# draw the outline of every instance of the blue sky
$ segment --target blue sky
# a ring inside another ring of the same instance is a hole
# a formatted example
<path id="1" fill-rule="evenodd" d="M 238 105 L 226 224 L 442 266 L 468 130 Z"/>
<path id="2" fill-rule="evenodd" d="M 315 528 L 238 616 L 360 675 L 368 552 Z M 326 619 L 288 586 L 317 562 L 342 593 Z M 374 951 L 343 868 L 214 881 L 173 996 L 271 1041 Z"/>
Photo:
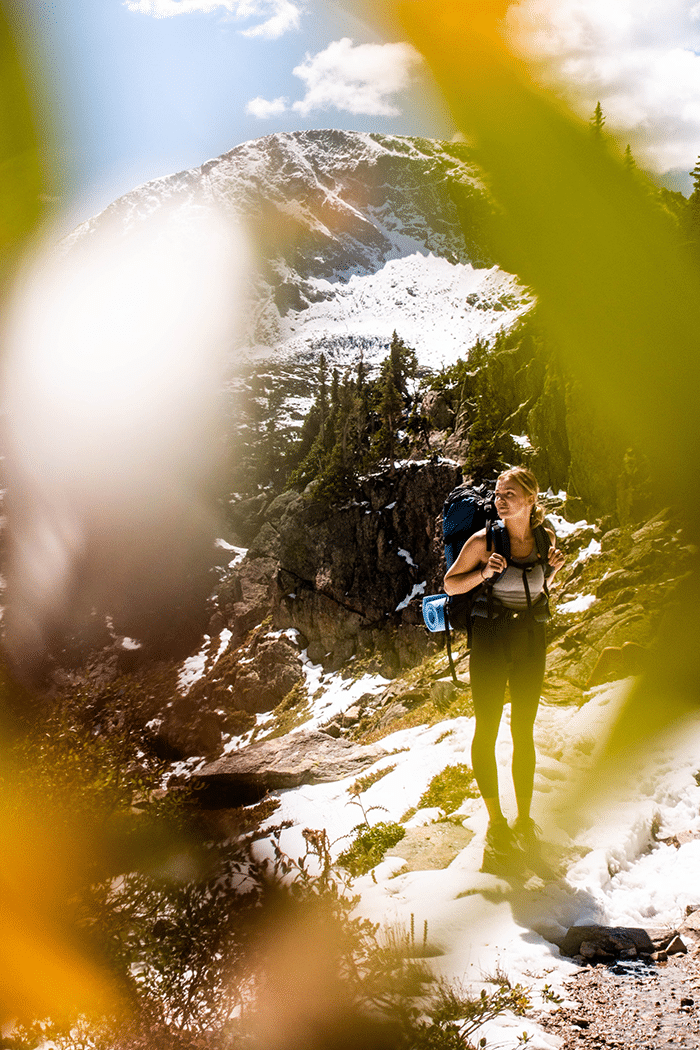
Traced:
<path id="1" fill-rule="evenodd" d="M 211 0 L 192 0 L 192 11 L 158 17 L 145 11 L 162 3 L 166 10 L 184 6 L 187 0 L 158 0 L 128 5 L 122 0 L 36 0 L 31 39 L 41 55 L 51 107 L 47 131 L 60 161 L 55 190 L 69 210 L 84 219 L 145 180 L 200 164 L 246 140 L 282 130 L 329 127 L 448 137 L 455 131 L 418 58 L 402 41 L 383 40 L 371 27 L 350 12 L 328 3 L 287 4 L 287 0 L 233 0 L 210 11 L 202 10 Z M 298 24 L 275 36 L 274 27 L 261 33 L 276 10 L 298 8 Z M 342 65 L 355 68 L 344 89 L 332 72 Z M 361 88 L 365 74 L 371 81 L 369 94 Z M 328 84 L 335 79 L 335 98 L 329 98 Z M 292 72 L 305 63 L 305 78 Z M 330 48 L 324 75 L 321 58 Z M 304 103 L 313 86 L 316 100 Z M 258 9 L 246 17 L 245 7 Z"/>
<path id="2" fill-rule="evenodd" d="M 283 130 L 329 127 L 451 137 L 455 130 L 417 55 L 390 26 L 371 24 L 361 16 L 384 6 L 367 0 L 23 0 L 24 42 L 38 54 L 44 71 L 44 94 L 50 101 L 45 132 L 58 157 L 52 189 L 72 222 L 89 217 L 121 194 L 154 177 L 198 165 L 248 139 Z M 533 0 L 518 0 L 510 9 L 509 29 L 542 78 L 585 116 L 600 99 L 607 117 L 606 128 L 631 145 L 639 164 L 659 172 L 691 169 L 700 150 L 700 4 L 693 0 Z"/>

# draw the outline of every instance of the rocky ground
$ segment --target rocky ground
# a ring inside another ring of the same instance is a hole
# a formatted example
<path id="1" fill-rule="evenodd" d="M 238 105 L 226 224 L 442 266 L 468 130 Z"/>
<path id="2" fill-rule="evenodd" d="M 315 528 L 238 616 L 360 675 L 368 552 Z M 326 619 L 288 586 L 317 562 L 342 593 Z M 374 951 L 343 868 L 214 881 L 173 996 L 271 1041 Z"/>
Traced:
<path id="1" fill-rule="evenodd" d="M 537 1019 L 542 1027 L 560 1039 L 562 1050 L 576 1050 L 580 1047 L 619 1048 L 626 1050 L 671 1050 L 680 1047 L 700 1047 L 700 910 L 691 910 L 677 931 L 666 931 L 667 951 L 656 951 L 653 957 L 623 958 L 624 951 L 608 961 L 594 958 L 567 981 L 568 997 L 557 1010 Z M 598 930 L 598 944 L 602 951 L 606 942 L 622 931 L 606 931 Z M 644 939 L 641 931 L 626 931 Z M 635 949 L 628 949 L 626 955 L 634 954 Z"/>
<path id="2" fill-rule="evenodd" d="M 541 1026 L 561 1039 L 562 1050 L 577 1050 L 581 1047 L 594 1048 L 623 1048 L 631 1050 L 675 1050 L 679 1047 L 700 1047 L 700 953 L 694 948 L 687 953 L 670 956 L 666 962 L 599 964 L 581 969 L 568 983 L 569 1000 L 554 1013 L 539 1019 Z"/>

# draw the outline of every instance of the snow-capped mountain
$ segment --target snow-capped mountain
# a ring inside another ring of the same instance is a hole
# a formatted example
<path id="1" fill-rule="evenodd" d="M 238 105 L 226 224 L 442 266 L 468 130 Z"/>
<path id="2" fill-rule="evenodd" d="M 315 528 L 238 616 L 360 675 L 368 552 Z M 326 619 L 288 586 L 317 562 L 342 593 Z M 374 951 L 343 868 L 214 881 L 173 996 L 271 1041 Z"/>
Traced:
<path id="1" fill-rule="evenodd" d="M 259 358 L 270 353 L 312 363 L 321 351 L 340 364 L 354 360 L 360 345 L 368 364 L 384 355 L 394 329 L 417 351 L 419 360 L 436 368 L 466 354 L 478 337 L 490 339 L 502 328 L 507 328 L 532 305 L 532 297 L 515 278 L 492 265 L 482 229 L 493 207 L 467 145 L 412 138 L 323 130 L 272 135 L 242 145 L 200 167 L 152 181 L 119 199 L 103 213 L 80 226 L 65 242 L 69 248 L 108 227 L 127 234 L 167 207 L 178 214 L 194 213 L 211 203 L 245 231 L 253 251 L 245 329 L 237 350 Z"/>

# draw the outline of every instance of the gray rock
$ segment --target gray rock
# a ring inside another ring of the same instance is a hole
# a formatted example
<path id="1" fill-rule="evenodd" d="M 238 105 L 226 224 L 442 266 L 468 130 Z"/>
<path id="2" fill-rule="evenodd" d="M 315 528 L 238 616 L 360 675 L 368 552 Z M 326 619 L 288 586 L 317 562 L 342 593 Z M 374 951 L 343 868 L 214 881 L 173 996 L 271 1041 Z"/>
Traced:
<path id="1" fill-rule="evenodd" d="M 473 831 L 450 821 L 446 821 L 407 829 L 405 836 L 399 843 L 386 851 L 385 856 L 404 859 L 407 871 L 435 870 L 447 867 L 469 843 L 473 837 Z"/>
<path id="2" fill-rule="evenodd" d="M 608 594 L 621 591 L 625 588 L 633 588 L 637 586 L 643 578 L 642 573 L 630 572 L 624 569 L 620 569 L 612 572 L 603 577 L 598 584 L 595 592 L 597 597 L 600 598 Z"/>
<path id="3" fill-rule="evenodd" d="M 240 665 L 235 680 L 233 696 L 235 707 L 251 713 L 259 713 L 269 711 L 276 707 L 295 685 L 303 679 L 303 671 L 296 651 L 288 639 L 283 638 L 263 638 L 255 647 L 255 663 Z"/>
<path id="4" fill-rule="evenodd" d="M 437 541 L 436 522 L 447 494 L 459 482 L 459 469 L 447 463 L 409 463 L 391 473 L 378 473 L 363 478 L 361 497 L 342 506 L 322 506 L 310 500 L 290 502 L 278 521 L 275 621 L 300 630 L 310 642 L 309 657 L 330 666 L 341 666 L 356 653 L 381 648 L 389 669 L 414 664 L 430 643 L 422 623 L 419 597 L 413 599 L 414 609 L 402 605 L 417 585 L 425 582 L 427 593 L 441 589 L 444 570 L 442 543 Z M 386 631 L 393 625 L 400 628 L 402 650 L 387 645 Z"/>
<path id="5" fill-rule="evenodd" d="M 592 688 L 597 685 L 641 674 L 645 668 L 648 661 L 648 650 L 640 645 L 629 641 L 620 646 L 606 646 L 602 650 L 587 682 L 587 688 Z"/>
<path id="6" fill-rule="evenodd" d="M 365 746 L 355 745 L 343 738 L 335 739 L 321 731 L 301 731 L 278 738 L 254 743 L 242 750 L 225 756 L 204 767 L 192 778 L 195 786 L 205 788 L 211 806 L 218 795 L 227 806 L 237 804 L 234 799 L 260 796 L 268 790 L 291 788 L 306 784 L 336 781 L 360 772 L 387 752 L 379 745 Z"/>
<path id="7" fill-rule="evenodd" d="M 596 924 L 570 927 L 560 948 L 562 954 L 571 957 L 580 955 L 586 958 L 605 957 L 617 957 L 624 951 L 634 948 L 638 954 L 651 954 L 655 949 L 655 945 L 647 931 L 641 928 L 608 927 Z"/>
<path id="8" fill-rule="evenodd" d="M 687 915 L 680 927 L 680 932 L 688 934 L 695 939 L 700 938 L 700 908 L 696 908 Z"/>
<path id="9" fill-rule="evenodd" d="M 445 397 L 440 391 L 432 390 L 427 393 L 423 399 L 421 406 L 422 413 L 429 418 L 430 422 L 434 428 L 441 431 L 447 429 L 452 423 L 454 419 L 454 413 L 450 407 Z"/>

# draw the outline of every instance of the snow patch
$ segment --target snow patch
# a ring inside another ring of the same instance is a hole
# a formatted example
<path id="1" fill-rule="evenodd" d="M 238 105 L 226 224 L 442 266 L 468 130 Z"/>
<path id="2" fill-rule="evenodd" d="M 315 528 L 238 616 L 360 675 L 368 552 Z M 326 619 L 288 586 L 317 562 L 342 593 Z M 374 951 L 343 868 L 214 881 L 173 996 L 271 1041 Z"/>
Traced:
<path id="1" fill-rule="evenodd" d="M 574 523 L 572 523 L 555 513 L 547 513 L 547 519 L 553 526 L 557 536 L 563 537 L 572 535 L 580 531 L 593 530 L 597 527 L 582 519 Z M 559 493 L 559 498 L 566 499 L 566 493 Z"/>
<path id="2" fill-rule="evenodd" d="M 401 602 L 397 606 L 395 611 L 398 612 L 406 608 L 415 597 L 425 594 L 427 584 L 427 580 L 414 585 L 409 595 Z"/>
<path id="3" fill-rule="evenodd" d="M 583 563 L 591 557 L 600 554 L 602 549 L 599 541 L 593 538 L 585 549 L 579 552 L 576 559 L 572 564 L 572 568 L 579 564 Z"/>
<path id="4" fill-rule="evenodd" d="M 586 594 L 578 596 L 564 603 L 557 606 L 557 612 L 566 614 L 571 613 L 583 612 L 591 607 L 597 599 L 595 595 Z"/>
<path id="5" fill-rule="evenodd" d="M 183 664 L 178 676 L 178 689 L 182 696 L 187 695 L 195 683 L 203 677 L 209 663 L 213 666 L 223 653 L 231 640 L 232 634 L 230 630 L 224 628 L 219 636 L 219 644 L 215 655 L 212 650 L 212 641 L 209 635 L 204 635 L 202 647 L 198 653 L 186 659 Z"/>
<path id="6" fill-rule="evenodd" d="M 390 259 L 374 273 L 350 275 L 347 281 L 310 280 L 319 290 L 321 301 L 309 304 L 303 311 L 290 311 L 281 322 L 280 335 L 276 343 L 276 357 L 317 355 L 317 349 L 332 344 L 332 359 L 340 368 L 355 366 L 357 357 L 357 344 L 363 344 L 365 361 L 369 367 L 376 366 L 386 356 L 394 329 L 416 352 L 419 364 L 434 369 L 449 366 L 465 356 L 479 338 L 490 343 L 500 331 L 509 329 L 532 308 L 534 297 L 517 279 L 496 267 L 478 269 L 467 263 L 453 263 L 443 258 L 417 251 L 412 254 Z"/>

